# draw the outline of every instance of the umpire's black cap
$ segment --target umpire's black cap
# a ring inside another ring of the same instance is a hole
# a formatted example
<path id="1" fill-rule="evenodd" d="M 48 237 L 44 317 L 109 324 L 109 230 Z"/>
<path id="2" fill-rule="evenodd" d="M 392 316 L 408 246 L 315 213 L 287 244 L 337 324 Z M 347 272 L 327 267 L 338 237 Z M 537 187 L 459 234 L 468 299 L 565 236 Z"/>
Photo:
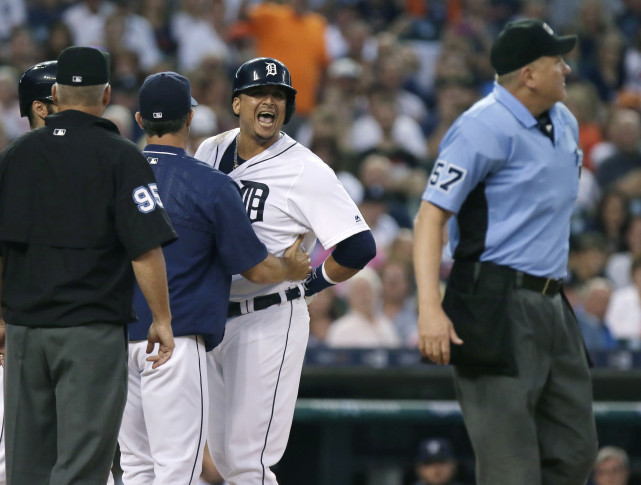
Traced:
<path id="1" fill-rule="evenodd" d="M 562 36 L 557 36 L 546 22 L 535 19 L 525 19 L 507 23 L 492 46 L 490 59 L 491 63 L 498 75 L 505 74 L 516 70 L 544 56 L 554 56 L 568 54 L 574 47 L 578 37 L 574 35 Z"/>
<path id="2" fill-rule="evenodd" d="M 96 48 L 81 46 L 72 46 L 66 48 L 59 54 L 58 59 L 56 80 L 57 84 L 75 86 L 85 86 L 105 84 L 109 82 L 110 78 L 109 54 Z"/>
<path id="3" fill-rule="evenodd" d="M 150 75 L 145 79 L 139 93 L 139 107 L 142 118 L 149 121 L 160 122 L 175 120 L 185 116 L 192 108 L 198 104 L 191 95 L 190 81 L 185 77 L 172 71 L 168 71 Z"/>

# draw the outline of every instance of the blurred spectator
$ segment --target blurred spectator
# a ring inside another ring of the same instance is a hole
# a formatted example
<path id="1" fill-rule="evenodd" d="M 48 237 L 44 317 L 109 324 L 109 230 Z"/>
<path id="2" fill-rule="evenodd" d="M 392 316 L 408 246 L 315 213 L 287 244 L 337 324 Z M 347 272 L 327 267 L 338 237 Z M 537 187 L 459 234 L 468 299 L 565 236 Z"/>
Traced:
<path id="1" fill-rule="evenodd" d="M 574 305 L 574 311 L 580 326 L 586 346 L 588 350 L 611 350 L 619 347 L 616 341 L 613 337 L 605 321 L 605 316 L 613 290 L 613 284 L 606 278 L 597 277 L 588 280 L 579 291 L 579 303 Z"/>
<path id="2" fill-rule="evenodd" d="M 338 59 L 344 57 L 349 57 L 359 62 L 364 61 L 369 64 L 376 56 L 377 50 L 376 41 L 369 26 L 363 19 L 355 3 L 349 2 L 337 2 L 328 17 L 328 25 L 325 36 L 329 56 L 333 59 Z"/>
<path id="3" fill-rule="evenodd" d="M 418 341 L 417 328 L 417 311 L 416 302 L 414 297 L 413 274 L 407 265 L 395 260 L 387 260 L 380 271 L 382 284 L 382 297 L 381 306 L 383 314 L 392 321 L 401 340 L 402 345 L 417 348 Z"/>
<path id="4" fill-rule="evenodd" d="M 593 479 L 594 485 L 629 485 L 630 467 L 628 454 L 624 449 L 613 446 L 605 446 L 599 450 L 596 457 L 594 466 Z"/>
<path id="5" fill-rule="evenodd" d="M 635 28 L 634 33 L 629 41 L 625 50 L 623 61 L 624 83 L 623 88 L 627 91 L 638 94 L 641 93 L 641 24 Z M 641 3 L 637 2 L 641 7 Z"/>
<path id="6" fill-rule="evenodd" d="M 161 56 L 152 27 L 147 19 L 133 12 L 129 0 L 116 0 L 116 10 L 105 21 L 105 34 L 107 50 L 111 51 L 116 47 L 122 47 L 137 54 L 141 68 L 148 74 L 161 62 Z"/>
<path id="7" fill-rule="evenodd" d="M 583 151 L 583 167 L 591 171 L 595 170 L 591 156 L 591 150 L 595 145 L 603 140 L 602 124 L 603 120 L 603 112 L 604 108 L 593 85 L 587 82 L 571 83 L 567 88 L 567 95 L 564 102 L 575 116 L 579 125 L 579 140 L 581 148 Z"/>
<path id="8" fill-rule="evenodd" d="M 62 18 L 69 28 L 72 34 L 74 45 L 87 46 L 100 46 L 104 45 L 104 27 L 105 21 L 115 10 L 114 4 L 105 0 L 82 0 L 70 6 L 63 14 Z"/>
<path id="9" fill-rule="evenodd" d="M 338 298 L 334 287 L 329 287 L 315 295 L 312 300 L 308 305 L 308 309 L 310 317 L 310 334 L 308 342 L 308 347 L 326 346 L 327 335 L 330 327 L 335 320 L 344 314 L 344 306 Z"/>
<path id="10" fill-rule="evenodd" d="M 0 66 L 0 119 L 4 125 L 6 135 L 13 141 L 16 138 L 29 131 L 29 124 L 26 118 L 21 118 L 20 113 L 18 97 L 18 86 L 19 72 L 11 66 Z"/>
<path id="11" fill-rule="evenodd" d="M 403 57 L 404 50 L 398 45 L 394 45 L 391 53 L 381 56 L 380 54 L 375 64 L 374 77 L 378 83 L 387 88 L 395 95 L 398 112 L 402 115 L 406 115 L 414 119 L 419 123 L 423 123 L 427 117 L 428 112 L 425 103 L 420 97 L 404 88 L 405 82 L 408 77 L 409 67 L 410 60 Z"/>
<path id="12" fill-rule="evenodd" d="M 449 77 L 442 76 L 437 79 L 435 83 L 435 109 L 431 112 L 424 125 L 427 136 L 427 152 L 432 155 L 432 159 L 438 152 L 440 143 L 445 134 L 455 120 L 478 99 L 478 92 L 471 75 L 462 77 L 458 76 L 453 76 Z"/>
<path id="13" fill-rule="evenodd" d="M 630 218 L 630 203 L 628 197 L 621 192 L 614 189 L 604 191 L 597 203 L 593 216 L 590 220 L 586 222 L 586 232 L 593 231 L 600 232 L 605 236 L 607 243 L 607 250 L 609 254 L 626 250 L 625 234 Z"/>
<path id="14" fill-rule="evenodd" d="M 630 270 L 634 258 L 641 257 L 641 214 L 632 217 L 627 225 L 625 236 L 625 240 L 626 250 L 616 252 L 610 256 L 605 270 L 605 274 L 614 284 L 616 288 L 621 288 L 632 284 Z"/>
<path id="15" fill-rule="evenodd" d="M 299 91 L 296 97 L 296 113 L 286 128 L 294 133 L 300 120 L 294 118 L 307 118 L 316 105 L 318 94 L 330 59 L 326 49 L 325 36 L 327 22 L 324 17 L 308 9 L 307 0 L 285 0 L 280 4 L 270 1 L 266 1 L 248 9 L 246 18 L 241 24 L 248 34 L 256 39 L 256 55 L 276 58 L 285 63 L 291 72 L 293 87 Z"/>
<path id="16" fill-rule="evenodd" d="M 138 89 L 144 76 L 144 74 L 140 66 L 138 55 L 134 52 L 123 47 L 117 47 L 110 51 L 111 67 L 111 84 L 112 88 L 111 103 L 126 106 L 131 112 L 135 112 L 138 107 Z"/>
<path id="17" fill-rule="evenodd" d="M 212 15 L 215 2 L 203 0 L 179 0 L 179 10 L 172 16 L 171 25 L 171 33 L 177 44 L 177 51 L 176 55 L 178 67 L 181 72 L 188 72 L 196 68 L 207 57 L 212 56 L 219 59 L 229 59 L 230 55 L 228 47 L 219 32 L 215 29 Z"/>
<path id="18" fill-rule="evenodd" d="M 380 153 L 384 153 L 391 157 L 403 159 L 408 164 L 417 165 L 415 160 L 425 160 L 428 156 L 426 141 L 419 124 L 412 117 L 398 113 L 395 93 L 386 87 L 379 85 L 375 85 L 370 88 L 368 95 L 368 113 L 361 116 L 353 123 L 349 139 L 350 148 L 357 152 L 365 152 L 375 149 Z M 406 152 L 409 156 L 404 156 L 402 152 Z"/>
<path id="19" fill-rule="evenodd" d="M 346 314 L 335 321 L 330 327 L 327 334 L 326 342 L 329 347 L 399 347 L 401 343 L 393 323 L 379 310 L 379 303 L 381 295 L 381 282 L 376 272 L 371 267 L 366 267 L 347 282 L 347 297 L 349 305 Z"/>
<path id="20" fill-rule="evenodd" d="M 578 287 L 591 278 L 599 276 L 603 276 L 606 263 L 609 256 L 607 249 L 607 242 L 603 234 L 596 232 L 586 232 L 571 238 L 569 257 L 568 286 Z"/>
<path id="21" fill-rule="evenodd" d="M 312 138 L 307 146 L 335 172 L 339 180 L 343 185 L 352 199 L 358 204 L 362 201 L 363 195 L 363 186 L 361 182 L 358 178 L 346 169 L 347 164 L 347 156 L 340 148 L 339 140 L 341 126 L 343 126 L 338 118 L 337 114 L 326 106 L 322 105 L 314 111 L 309 124 L 312 132 Z"/>
<path id="22" fill-rule="evenodd" d="M 148 21 L 153 33 L 155 39 L 156 45 L 164 56 L 171 56 L 175 55 L 177 46 L 171 31 L 170 19 L 173 11 L 171 7 L 173 3 L 172 0 L 140 0 L 140 14 Z"/>
<path id="23" fill-rule="evenodd" d="M 301 127 L 297 134 L 297 140 L 304 144 L 309 143 L 313 134 L 314 113 L 321 109 L 325 113 L 330 112 L 335 120 L 335 128 L 341 150 L 349 149 L 349 133 L 354 120 L 366 111 L 367 102 L 364 90 L 363 70 L 359 63 L 349 58 L 341 58 L 331 63 L 328 69 L 319 104 L 312 115 L 312 119 L 308 119 Z"/>
<path id="24" fill-rule="evenodd" d="M 598 43 L 596 46 L 596 59 L 585 66 L 580 74 L 582 78 L 592 83 L 596 88 L 601 100 L 607 102 L 615 101 L 619 89 L 623 86 L 624 80 L 623 62 L 624 50 L 624 40 L 617 30 L 612 29 L 602 34 L 598 39 Z M 582 51 L 582 58 L 585 53 Z"/>
<path id="25" fill-rule="evenodd" d="M 14 27 L 23 25 L 27 18 L 27 8 L 24 0 L 3 0 L 0 4 L 1 13 L 0 16 L 0 41 L 4 41 L 8 39 Z"/>
<path id="26" fill-rule="evenodd" d="M 458 460 L 453 450 L 451 442 L 445 438 L 433 438 L 421 442 L 419 445 L 416 460 L 416 475 L 418 480 L 414 485 L 460 485 L 456 478 L 458 467 Z"/>
<path id="27" fill-rule="evenodd" d="M 46 42 L 52 25 L 61 21 L 62 16 L 65 6 L 63 6 L 59 0 L 32 0 L 28 2 L 27 19 L 27 23 L 32 31 L 37 42 L 42 43 Z M 55 60 L 55 57 L 50 58 Z"/>
<path id="28" fill-rule="evenodd" d="M 371 80 L 372 76 L 371 68 L 378 55 L 378 43 L 371 27 L 363 18 L 356 18 L 349 21 L 346 25 L 342 32 L 344 37 L 346 50 L 343 56 L 351 59 L 359 63 L 363 69 L 366 79 Z"/>
<path id="29" fill-rule="evenodd" d="M 632 284 L 622 288 L 616 289 L 612 294 L 605 318 L 607 325 L 615 338 L 619 340 L 625 340 L 629 341 L 635 346 L 641 339 L 641 257 L 637 257 L 633 261 L 630 269 Z"/>
<path id="30" fill-rule="evenodd" d="M 616 109 L 612 115 L 608 128 L 610 139 L 614 146 L 614 153 L 607 157 L 597 166 L 596 175 L 597 181 L 602 189 L 616 187 L 629 196 L 641 195 L 641 186 L 637 186 L 635 176 L 632 181 L 628 175 L 641 169 L 641 115 L 637 111 L 629 109 Z"/>
<path id="31" fill-rule="evenodd" d="M 414 282 L 413 263 L 414 239 L 414 234 L 412 229 L 405 228 L 401 228 L 397 233 L 388 250 L 387 257 L 388 260 L 398 262 L 407 267 L 410 272 L 412 282 Z"/>
<path id="32" fill-rule="evenodd" d="M 8 43 L 2 54 L 2 61 L 17 69 L 19 72 L 23 72 L 33 65 L 41 61 L 41 52 L 30 30 L 25 26 L 20 26 L 13 28 Z"/>
<path id="33" fill-rule="evenodd" d="M 134 115 L 127 107 L 112 103 L 106 108 L 102 117 L 114 123 L 122 136 L 130 140 L 134 141 Z"/>
<path id="34" fill-rule="evenodd" d="M 581 61 L 580 70 L 581 74 L 596 70 L 597 62 L 597 50 L 603 36 L 613 28 L 613 16 L 601 0 L 583 0 L 579 2 L 577 15 L 575 16 L 576 25 L 574 29 L 578 36 L 578 49 L 581 55 Z"/>
<path id="35" fill-rule="evenodd" d="M 376 243 L 377 255 L 375 259 L 369 264 L 376 268 L 386 259 L 386 255 L 391 244 L 400 228 L 398 222 L 389 214 L 388 209 L 389 194 L 384 187 L 378 186 L 371 186 L 364 189 L 362 202 L 358 205 L 360 211 L 371 230 Z"/>
<path id="36" fill-rule="evenodd" d="M 213 136 L 219 132 L 216 114 L 211 108 L 203 104 L 193 107 L 194 114 L 190 128 L 188 140 L 186 149 L 187 153 L 193 156 L 197 149 L 204 139 Z"/>
<path id="37" fill-rule="evenodd" d="M 227 63 L 220 59 L 210 57 L 204 60 L 197 70 L 193 71 L 190 76 L 192 87 L 192 93 L 195 99 L 197 99 L 200 105 L 206 105 L 214 111 L 219 132 L 223 132 L 238 126 L 238 118 L 235 117 L 231 109 L 232 88 L 227 69 Z"/>
<path id="38" fill-rule="evenodd" d="M 50 25 L 47 38 L 44 47 L 44 59 L 56 59 L 59 53 L 66 48 L 73 45 L 73 36 L 70 29 L 67 24 L 62 21 L 57 21 Z"/>

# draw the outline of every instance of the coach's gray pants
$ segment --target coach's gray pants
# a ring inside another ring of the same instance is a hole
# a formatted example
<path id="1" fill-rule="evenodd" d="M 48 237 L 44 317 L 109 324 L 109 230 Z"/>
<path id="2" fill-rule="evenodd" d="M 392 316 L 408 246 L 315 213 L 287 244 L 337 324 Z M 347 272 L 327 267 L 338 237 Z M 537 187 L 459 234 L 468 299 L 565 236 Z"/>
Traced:
<path id="1" fill-rule="evenodd" d="M 6 460 L 8 485 L 105 485 L 112 464 L 127 391 L 127 345 L 124 326 L 103 324 L 91 324 L 75 327 L 55 328 L 47 327 L 31 328 L 7 324 L 6 341 L 5 394 Z"/>
<path id="2" fill-rule="evenodd" d="M 590 374 L 579 327 L 566 301 L 558 294 L 552 298 L 526 289 L 510 291 L 506 309 L 513 323 L 513 347 L 518 368 L 518 376 L 513 377 L 471 373 L 457 368 L 454 373 L 457 395 L 462 408 L 465 423 L 475 452 L 477 465 L 477 485 L 583 485 L 588 478 L 597 449 L 596 430 L 592 407 L 592 391 Z"/>

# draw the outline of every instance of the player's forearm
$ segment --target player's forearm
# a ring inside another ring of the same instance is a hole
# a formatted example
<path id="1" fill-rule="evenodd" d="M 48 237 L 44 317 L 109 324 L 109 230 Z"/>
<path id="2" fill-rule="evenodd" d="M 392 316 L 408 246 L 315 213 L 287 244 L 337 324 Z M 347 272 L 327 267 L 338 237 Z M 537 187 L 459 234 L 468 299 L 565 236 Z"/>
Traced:
<path id="1" fill-rule="evenodd" d="M 171 319 L 165 262 L 161 247 L 156 247 L 133 260 L 132 264 L 136 278 L 143 294 L 147 301 L 155 322 L 162 324 L 170 325 Z"/>
<path id="2" fill-rule="evenodd" d="M 353 276 L 361 270 L 358 268 L 351 268 L 343 266 L 336 262 L 332 255 L 331 255 L 325 260 L 324 265 L 325 271 L 327 275 L 333 282 L 337 283 L 345 281 Z"/>
<path id="3" fill-rule="evenodd" d="M 419 310 L 425 311 L 436 306 L 440 307 L 441 300 L 440 281 L 439 275 L 443 243 L 444 226 L 451 214 L 423 200 L 414 224 L 414 250 L 413 259 L 418 291 Z"/>

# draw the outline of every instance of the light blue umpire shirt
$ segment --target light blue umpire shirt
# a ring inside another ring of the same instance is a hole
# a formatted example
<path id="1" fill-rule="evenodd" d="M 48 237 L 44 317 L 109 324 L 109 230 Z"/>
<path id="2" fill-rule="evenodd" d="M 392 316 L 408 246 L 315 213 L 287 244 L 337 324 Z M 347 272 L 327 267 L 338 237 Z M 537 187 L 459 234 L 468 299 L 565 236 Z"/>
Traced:
<path id="1" fill-rule="evenodd" d="M 493 91 L 460 116 L 449 129 L 440 145 L 440 151 L 422 199 L 457 215 L 448 222 L 450 254 L 456 259 L 492 262 L 537 276 L 559 278 L 566 276 L 569 249 L 570 219 L 578 190 L 582 153 L 578 146 L 578 122 L 564 104 L 556 103 L 549 111 L 554 133 L 554 142 L 540 131 L 537 121 L 524 105 L 502 86 L 495 82 Z"/>

